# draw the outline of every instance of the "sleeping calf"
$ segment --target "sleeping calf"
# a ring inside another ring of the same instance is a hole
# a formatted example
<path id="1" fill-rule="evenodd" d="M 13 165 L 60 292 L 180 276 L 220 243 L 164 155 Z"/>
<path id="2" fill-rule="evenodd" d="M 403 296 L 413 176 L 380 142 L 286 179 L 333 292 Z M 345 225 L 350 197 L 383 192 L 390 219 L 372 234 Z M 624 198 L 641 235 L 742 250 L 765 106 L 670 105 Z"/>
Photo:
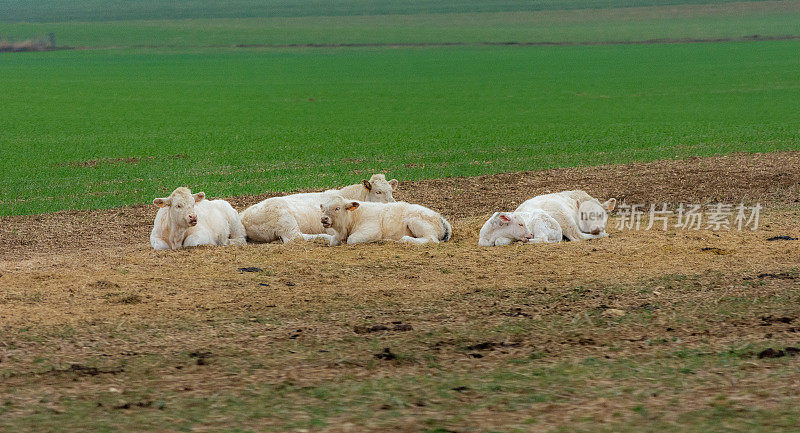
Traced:
<path id="1" fill-rule="evenodd" d="M 550 243 L 562 241 L 562 231 L 557 222 L 545 212 L 540 210 L 535 210 L 530 212 L 496 212 L 486 222 L 481 229 L 479 237 L 479 246 L 495 246 L 506 245 L 516 241 L 520 241 L 528 243 Z"/>

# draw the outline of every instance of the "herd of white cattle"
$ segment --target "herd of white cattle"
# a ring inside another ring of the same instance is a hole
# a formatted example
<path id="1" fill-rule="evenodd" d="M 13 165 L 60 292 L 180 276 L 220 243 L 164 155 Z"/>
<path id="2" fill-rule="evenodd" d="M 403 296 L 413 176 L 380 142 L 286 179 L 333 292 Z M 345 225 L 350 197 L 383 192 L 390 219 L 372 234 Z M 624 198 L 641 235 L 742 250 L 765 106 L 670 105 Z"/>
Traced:
<path id="1" fill-rule="evenodd" d="M 399 183 L 394 179 L 387 181 L 384 174 L 375 174 L 369 180 L 337 190 L 314 193 L 302 193 L 270 198 L 253 205 L 239 214 L 226 200 L 206 200 L 203 192 L 192 194 L 188 188 L 179 187 L 167 197 L 154 199 L 153 203 L 159 207 L 150 239 L 154 249 L 161 250 L 206 245 L 218 246 L 257 243 L 325 239 L 331 246 L 389 240 L 418 244 L 451 240 L 452 228 L 449 222 L 437 212 L 421 205 L 395 201 L 393 194 Z M 527 243 L 552 243 L 564 240 L 577 241 L 608 236 L 605 230 L 608 212 L 614 209 L 617 200 L 612 198 L 602 203 L 579 189 L 537 196 L 525 201 L 512 212 L 495 212 L 481 228 L 478 244 L 482 246 L 506 245 L 516 241 Z"/>

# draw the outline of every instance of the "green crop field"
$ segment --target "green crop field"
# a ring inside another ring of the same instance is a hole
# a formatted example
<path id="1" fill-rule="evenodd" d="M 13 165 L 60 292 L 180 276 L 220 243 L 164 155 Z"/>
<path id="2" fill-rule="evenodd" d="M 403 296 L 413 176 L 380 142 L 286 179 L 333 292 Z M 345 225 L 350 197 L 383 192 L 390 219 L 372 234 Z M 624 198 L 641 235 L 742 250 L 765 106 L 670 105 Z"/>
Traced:
<path id="1" fill-rule="evenodd" d="M 0 22 L 28 21 L 41 22 L 118 20 L 140 20 L 174 18 L 270 17 L 383 15 L 388 14 L 418 14 L 460 12 L 530 11 L 545 10 L 598 9 L 683 4 L 731 3 L 735 0 L 541 0 L 531 1 L 497 0 L 490 1 L 474 0 L 447 1 L 443 0 L 341 0 L 334 2 L 319 0 L 235 0 L 231 1 L 211 0 L 187 0 L 166 2 L 157 0 L 45 0 L 34 3 L 24 0 L 0 0 L 0 9 L 3 13 Z"/>
<path id="2" fill-rule="evenodd" d="M 597 41 L 636 41 L 660 38 L 734 38 L 754 35 L 769 36 L 800 35 L 800 1 L 784 1 L 746 2 L 709 5 L 697 4 L 627 8 L 501 12 L 396 15 L 211 18 L 75 22 L 66 21 L 48 22 L 4 23 L 0 28 L 0 36 L 18 39 L 41 37 L 53 32 L 58 45 L 76 47 L 124 47 L 151 46 L 177 48 L 182 47 L 227 46 L 254 44 L 370 44 L 467 42 L 574 42 Z"/>
<path id="3" fill-rule="evenodd" d="M 449 48 L 294 50 L 104 51 L 34 53 L 5 55 L 0 67 L 3 114 L 0 125 L 3 154 L 0 214 L 23 214 L 70 208 L 107 207 L 146 202 L 180 184 L 203 190 L 214 197 L 335 185 L 357 180 L 370 170 L 384 170 L 401 179 L 468 175 L 581 164 L 593 164 L 739 151 L 766 151 L 798 148 L 800 133 L 797 128 L 800 58 L 800 41 L 775 42 L 571 47 L 463 47 Z"/>
<path id="4" fill-rule="evenodd" d="M 761 37 L 790 37 L 800 34 L 800 2 L 757 2 L 664 6 L 672 2 L 617 3 L 606 9 L 556 10 L 555 4 L 523 7 L 518 3 L 496 3 L 488 13 L 477 2 L 464 4 L 458 13 L 354 16 L 356 10 L 373 13 L 452 12 L 444 2 L 414 3 L 419 9 L 389 10 L 393 2 L 377 2 L 370 11 L 350 2 L 343 16 L 312 16 L 335 13 L 316 3 L 300 17 L 174 19 L 183 13 L 164 11 L 165 20 L 152 19 L 150 10 L 161 3 L 141 1 L 113 7 L 121 19 L 132 13 L 136 21 L 98 21 L 87 15 L 74 16 L 86 22 L 69 21 L 67 12 L 55 23 L 4 23 L 0 33 L 21 38 L 56 32 L 59 43 L 96 49 L 0 54 L 0 141 L 2 180 L 0 215 L 37 213 L 68 209 L 100 208 L 147 202 L 181 184 L 218 196 L 325 187 L 355 181 L 371 170 L 387 171 L 403 180 L 745 151 L 798 149 L 798 40 L 674 44 L 571 46 L 481 46 L 479 42 L 558 42 L 639 41 L 657 38 L 685 39 Z M 7 19 L 45 20 L 73 3 L 53 0 L 32 9 L 23 2 L 7 2 Z M 468 46 L 284 48 L 230 48 L 237 44 L 439 44 L 456 42 Z M 207 1 L 207 16 L 227 16 Z"/>

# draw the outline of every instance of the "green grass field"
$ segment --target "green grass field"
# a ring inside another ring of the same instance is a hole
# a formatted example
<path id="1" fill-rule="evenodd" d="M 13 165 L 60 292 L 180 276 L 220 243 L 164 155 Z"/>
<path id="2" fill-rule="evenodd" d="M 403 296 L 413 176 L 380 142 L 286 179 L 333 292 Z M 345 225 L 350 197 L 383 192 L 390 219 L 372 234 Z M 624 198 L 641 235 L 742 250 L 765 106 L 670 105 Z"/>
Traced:
<path id="1" fill-rule="evenodd" d="M 0 8 L 3 12 L 0 21 L 13 22 L 23 21 L 40 22 L 123 20 L 140 20 L 174 18 L 274 17 L 383 15 L 390 14 L 430 14 L 456 12 L 480 12 L 597 9 L 683 4 L 729 3 L 735 0 L 539 0 L 526 2 L 511 0 L 495 0 L 491 1 L 473 0 L 448 1 L 438 0 L 341 0 L 334 2 L 319 0 L 235 0 L 231 1 L 211 0 L 186 0 L 165 2 L 157 0 L 45 0 L 33 3 L 23 0 L 0 0 Z"/>
<path id="2" fill-rule="evenodd" d="M 151 46 L 172 47 L 232 46 L 243 44 L 328 44 L 379 43 L 506 42 L 510 41 L 533 42 L 638 41 L 659 38 L 693 38 L 706 39 L 749 36 L 756 34 L 764 36 L 800 35 L 800 1 L 775 2 L 766 1 L 708 5 L 698 4 L 628 8 L 468 13 L 399 15 L 226 18 L 216 18 L 40 23 L 8 23 L 3 25 L 0 34 L 15 39 L 38 38 L 53 32 L 58 45 L 78 47 L 126 47 Z"/>
<path id="3" fill-rule="evenodd" d="M 386 171 L 403 180 L 745 151 L 797 149 L 798 41 L 543 47 L 505 47 L 499 46 L 240 49 L 218 47 L 240 44 L 359 44 L 426 43 L 639 41 L 657 38 L 739 38 L 750 35 L 783 36 L 800 35 L 800 1 L 666 5 L 672 2 L 612 2 L 610 8 L 575 10 L 576 2 L 530 4 L 465 2 L 456 13 L 354 16 L 363 13 L 451 12 L 449 3 L 433 1 L 418 3 L 374 2 L 372 10 L 357 2 L 344 2 L 340 17 L 321 3 L 309 3 L 299 18 L 150 19 L 159 2 L 143 1 L 111 5 L 116 18 L 135 17 L 135 21 L 99 21 L 72 2 L 50 0 L 33 9 L 25 2 L 7 2 L 5 19 L 54 20 L 58 23 L 5 23 L 0 32 L 18 39 L 55 32 L 60 45 L 119 48 L 0 55 L 0 88 L 3 112 L 0 123 L 1 216 L 144 203 L 180 184 L 204 190 L 213 197 L 323 187 L 356 181 L 370 171 Z M 193 11 L 206 10 L 206 16 L 226 16 L 215 2 L 193 3 Z M 161 15 L 180 17 L 188 3 L 172 3 Z M 600 7 L 600 3 L 582 2 L 584 8 Z"/>
<path id="4" fill-rule="evenodd" d="M 800 137 L 796 124 L 800 41 L 775 42 L 572 47 L 472 47 L 393 49 L 196 50 L 187 52 L 140 50 L 31 53 L 4 56 L 0 68 L 0 93 L 5 95 L 0 131 L 4 156 L 0 214 L 26 214 L 70 208 L 108 207 L 147 202 L 180 184 L 204 190 L 213 197 L 330 186 L 358 180 L 370 171 L 387 171 L 399 179 L 457 176 L 571 165 L 608 163 L 740 151 L 767 151 L 797 148 Z M 115 158 L 140 158 L 125 163 Z"/>

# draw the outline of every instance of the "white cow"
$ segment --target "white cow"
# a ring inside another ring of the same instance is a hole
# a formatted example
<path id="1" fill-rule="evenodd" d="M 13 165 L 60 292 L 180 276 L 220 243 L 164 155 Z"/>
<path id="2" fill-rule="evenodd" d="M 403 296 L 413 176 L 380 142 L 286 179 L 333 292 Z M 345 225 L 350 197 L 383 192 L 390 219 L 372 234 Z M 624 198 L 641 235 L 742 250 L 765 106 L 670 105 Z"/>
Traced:
<path id="1" fill-rule="evenodd" d="M 402 202 L 382 203 L 361 202 L 348 199 L 337 193 L 332 191 L 326 193 L 320 208 L 322 212 L 321 223 L 332 235 L 329 243 L 333 246 L 345 242 L 349 244 L 362 243 L 383 240 L 392 240 L 417 244 L 432 242 L 449 241 L 452 235 L 451 225 L 438 213 L 428 208 L 419 205 Z"/>
<path id="2" fill-rule="evenodd" d="M 201 245 L 213 245 L 217 246 L 246 244 L 245 231 L 240 221 L 238 213 L 226 200 L 205 200 L 205 193 L 201 192 L 194 194 L 187 188 L 179 187 L 167 197 L 154 199 L 153 203 L 160 208 L 155 218 L 154 225 L 150 238 L 151 244 L 156 250 L 176 249 Z"/>
<path id="3" fill-rule="evenodd" d="M 518 206 L 515 212 L 526 212 L 543 211 L 550 215 L 560 226 L 564 236 L 571 241 L 609 237 L 605 230 L 608 214 L 615 208 L 616 199 L 612 198 L 601 204 L 598 200 L 581 190 L 573 190 L 537 196 L 530 199 Z"/>
<path id="4" fill-rule="evenodd" d="M 491 216 L 482 227 L 479 236 L 479 246 L 495 246 L 506 245 L 516 241 L 521 241 L 527 243 L 554 243 L 562 240 L 562 231 L 555 219 L 545 212 L 540 210 L 534 210 L 530 212 L 497 212 Z"/>
<path id="5" fill-rule="evenodd" d="M 322 201 L 323 193 L 300 193 L 286 196 L 269 198 L 248 208 L 242 212 L 241 217 L 248 239 L 254 242 L 271 242 L 279 240 L 285 243 L 298 238 L 310 240 L 320 237 L 330 240 L 329 236 L 324 235 L 325 230 L 320 221 L 320 205 Z M 392 194 L 397 188 L 399 182 L 395 179 L 387 181 L 384 174 L 375 174 L 368 180 L 362 180 L 362 183 L 348 186 L 338 191 L 345 197 L 352 200 L 386 203 L 395 201 Z"/>

